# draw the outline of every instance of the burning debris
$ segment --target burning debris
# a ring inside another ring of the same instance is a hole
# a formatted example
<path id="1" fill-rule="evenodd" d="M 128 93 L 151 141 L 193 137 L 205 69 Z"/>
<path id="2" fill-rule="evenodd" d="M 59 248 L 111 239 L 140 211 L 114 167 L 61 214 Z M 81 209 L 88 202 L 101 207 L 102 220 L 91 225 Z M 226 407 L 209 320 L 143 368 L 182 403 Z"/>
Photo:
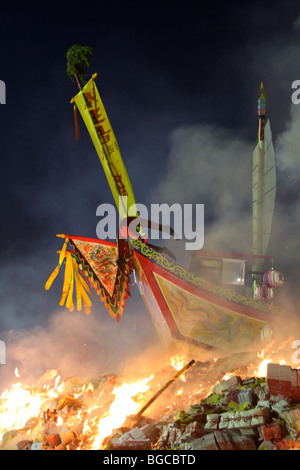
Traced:
<path id="1" fill-rule="evenodd" d="M 260 367 L 264 363 L 265 376 L 260 376 L 258 364 L 246 365 L 224 375 L 224 368 L 229 366 L 228 358 L 204 363 L 192 361 L 188 363 L 182 358 L 172 358 L 172 364 L 158 373 L 145 378 L 102 374 L 96 379 L 80 380 L 76 376 L 63 381 L 56 371 L 49 372 L 32 387 L 18 382 L 0 396 L 0 440 L 2 450 L 87 450 L 91 449 L 128 450 L 217 450 L 300 449 L 300 371 L 260 358 Z M 179 371 L 166 382 L 165 377 L 171 375 L 174 366 Z M 15 375 L 20 379 L 18 370 Z M 159 385 L 163 379 L 165 385 Z"/>

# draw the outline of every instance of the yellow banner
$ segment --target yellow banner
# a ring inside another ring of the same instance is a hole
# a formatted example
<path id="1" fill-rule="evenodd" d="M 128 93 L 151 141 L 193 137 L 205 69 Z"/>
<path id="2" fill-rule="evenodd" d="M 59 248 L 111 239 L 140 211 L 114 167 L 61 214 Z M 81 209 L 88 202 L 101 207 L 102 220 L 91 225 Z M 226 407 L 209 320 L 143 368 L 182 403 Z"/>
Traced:
<path id="1" fill-rule="evenodd" d="M 74 101 L 86 125 L 95 147 L 105 173 L 121 218 L 122 219 L 126 218 L 130 207 L 134 206 L 134 212 L 130 211 L 131 215 L 136 214 L 134 195 L 130 181 L 119 150 L 118 144 L 94 80 L 97 75 L 96 73 L 89 81 L 71 101 L 72 104 Z"/>

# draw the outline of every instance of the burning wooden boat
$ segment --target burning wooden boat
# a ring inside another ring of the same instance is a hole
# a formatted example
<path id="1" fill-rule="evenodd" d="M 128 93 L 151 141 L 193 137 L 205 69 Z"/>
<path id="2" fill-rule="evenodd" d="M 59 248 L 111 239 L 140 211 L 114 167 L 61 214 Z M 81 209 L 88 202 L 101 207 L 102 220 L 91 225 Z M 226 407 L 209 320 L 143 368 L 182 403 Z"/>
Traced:
<path id="1" fill-rule="evenodd" d="M 135 201 L 130 181 L 120 153 L 118 145 L 95 82 L 96 73 L 83 87 L 76 74 L 79 92 L 71 101 L 74 105 L 74 113 L 78 109 L 85 123 L 101 162 L 116 203 L 122 221 L 117 242 L 60 234 L 65 240 L 59 259 L 59 264 L 45 285 L 49 289 L 65 259 L 65 276 L 60 306 L 65 304 L 70 310 L 74 310 L 73 293 L 76 287 L 77 307 L 80 311 L 83 305 L 87 314 L 91 306 L 92 287 L 101 299 L 112 317 L 118 321 L 123 313 L 130 290 L 130 277 L 133 275 L 158 333 L 164 343 L 177 345 L 180 349 L 215 351 L 230 351 L 247 348 L 264 338 L 269 338 L 274 324 L 278 318 L 286 315 L 285 311 L 274 303 L 274 291 L 283 285 L 283 274 L 274 269 L 272 257 L 266 255 L 270 236 L 276 189 L 276 173 L 270 121 L 266 115 L 266 96 L 262 85 L 258 105 L 259 131 L 253 155 L 253 249 L 251 254 L 197 251 L 192 256 L 188 270 L 146 240 L 142 235 L 142 221 L 138 219 L 137 212 L 130 214 L 126 207 L 135 207 Z M 131 234 L 129 222 L 133 220 L 138 220 L 141 236 Z M 124 197 L 129 204 L 124 205 Z"/>

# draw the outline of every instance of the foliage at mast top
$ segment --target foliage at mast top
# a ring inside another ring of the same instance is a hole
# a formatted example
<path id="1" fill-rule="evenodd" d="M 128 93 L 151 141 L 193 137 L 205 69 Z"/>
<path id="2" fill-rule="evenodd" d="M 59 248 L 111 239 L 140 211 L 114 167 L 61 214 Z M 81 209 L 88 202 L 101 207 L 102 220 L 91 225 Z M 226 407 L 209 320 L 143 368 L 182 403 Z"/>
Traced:
<path id="1" fill-rule="evenodd" d="M 74 46 L 70 47 L 67 53 L 67 75 L 74 81 L 76 74 L 81 82 L 85 82 L 85 73 L 88 68 L 90 64 L 90 60 L 93 55 L 93 49 L 88 46 L 72 45 Z"/>

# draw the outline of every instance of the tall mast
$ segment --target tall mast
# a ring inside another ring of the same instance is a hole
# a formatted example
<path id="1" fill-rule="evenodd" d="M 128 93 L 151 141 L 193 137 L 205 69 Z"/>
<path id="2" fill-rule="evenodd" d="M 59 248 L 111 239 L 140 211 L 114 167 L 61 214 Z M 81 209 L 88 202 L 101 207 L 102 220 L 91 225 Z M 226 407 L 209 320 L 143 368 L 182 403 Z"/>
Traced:
<path id="1" fill-rule="evenodd" d="M 264 89 L 263 82 L 260 88 L 261 93 L 258 102 L 258 116 L 259 122 L 257 144 L 256 148 L 253 154 L 253 254 L 258 255 L 263 255 L 263 234 L 264 226 L 263 228 L 264 200 L 264 167 L 265 129 L 266 107 L 266 95 Z"/>
<path id="2" fill-rule="evenodd" d="M 275 204 L 276 188 L 276 177 L 275 158 L 270 121 L 266 114 L 266 95 L 263 84 L 261 82 L 260 91 L 260 96 L 258 100 L 258 133 L 257 142 L 253 152 L 252 191 L 252 218 L 253 246 L 252 248 L 253 254 L 261 256 L 266 255 L 271 234 L 272 222 Z M 253 265 L 254 277 L 254 286 L 262 283 L 262 276 L 263 262 L 263 258 L 257 258 Z"/>

